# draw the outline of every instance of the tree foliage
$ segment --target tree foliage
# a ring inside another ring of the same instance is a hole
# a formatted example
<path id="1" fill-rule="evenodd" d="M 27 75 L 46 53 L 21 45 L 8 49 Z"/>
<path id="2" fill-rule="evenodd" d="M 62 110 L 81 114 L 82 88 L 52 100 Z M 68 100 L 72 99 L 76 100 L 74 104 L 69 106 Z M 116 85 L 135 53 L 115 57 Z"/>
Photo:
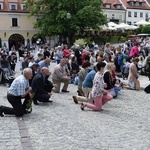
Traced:
<path id="1" fill-rule="evenodd" d="M 26 6 L 27 8 L 30 12 L 30 16 L 39 16 L 39 17 L 34 25 L 35 28 L 39 28 L 40 29 L 42 34 L 49 36 L 56 35 L 67 35 L 68 29 L 68 25 L 70 30 L 70 34 L 73 35 L 78 31 L 82 32 L 85 29 L 98 29 L 100 25 L 106 24 L 107 20 L 105 16 L 104 16 L 101 8 L 102 2 L 101 0 L 25 0 Z M 67 15 L 68 11 L 71 15 L 71 19 L 67 19 Z"/>

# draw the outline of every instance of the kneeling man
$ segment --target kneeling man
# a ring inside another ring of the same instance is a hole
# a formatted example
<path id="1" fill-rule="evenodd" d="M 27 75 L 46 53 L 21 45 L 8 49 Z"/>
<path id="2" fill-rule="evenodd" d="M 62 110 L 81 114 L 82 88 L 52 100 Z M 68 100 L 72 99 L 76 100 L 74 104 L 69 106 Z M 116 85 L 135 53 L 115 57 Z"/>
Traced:
<path id="1" fill-rule="evenodd" d="M 51 74 L 48 68 L 46 67 L 44 67 L 40 70 L 42 71 L 38 74 L 36 74 L 32 81 L 32 85 L 31 86 L 33 91 L 35 92 L 35 97 L 34 95 L 33 101 L 35 105 L 39 105 L 38 101 L 41 102 L 53 102 L 48 99 L 50 98 L 52 94 L 51 93 L 53 87 L 53 83 L 52 85 L 51 81 L 48 80 L 49 75 Z"/>

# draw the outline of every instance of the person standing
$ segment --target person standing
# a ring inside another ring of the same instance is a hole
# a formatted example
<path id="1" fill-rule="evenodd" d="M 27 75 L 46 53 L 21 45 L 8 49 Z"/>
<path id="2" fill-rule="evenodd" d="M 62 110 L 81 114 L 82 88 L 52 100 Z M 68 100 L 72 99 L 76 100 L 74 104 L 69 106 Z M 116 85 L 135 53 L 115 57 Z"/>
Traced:
<path id="1" fill-rule="evenodd" d="M 13 108 L 8 107 L 4 106 L 0 106 L 0 116 L 3 117 L 5 113 L 6 114 L 14 114 L 18 117 L 23 116 L 26 112 L 26 106 L 28 102 L 28 101 L 32 95 L 31 93 L 30 93 L 32 89 L 29 85 L 29 81 L 28 80 L 32 78 L 32 70 L 29 68 L 25 68 L 23 71 L 23 75 L 20 76 L 15 79 L 12 83 L 9 89 L 8 90 L 7 94 L 7 98 L 9 102 L 12 106 Z M 23 103 L 23 105 L 21 99 L 25 98 L 23 99 L 25 99 Z"/>

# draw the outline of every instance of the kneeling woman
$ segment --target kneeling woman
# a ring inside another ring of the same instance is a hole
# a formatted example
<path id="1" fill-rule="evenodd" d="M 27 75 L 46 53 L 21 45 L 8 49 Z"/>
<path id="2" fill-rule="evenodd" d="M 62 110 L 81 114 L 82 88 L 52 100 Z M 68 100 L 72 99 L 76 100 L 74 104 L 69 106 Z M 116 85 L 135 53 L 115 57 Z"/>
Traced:
<path id="1" fill-rule="evenodd" d="M 104 88 L 105 84 L 103 78 L 103 76 L 104 68 L 106 64 L 103 62 L 98 62 L 96 66 L 97 68 L 97 72 L 94 78 L 92 90 L 92 97 L 94 101 L 94 104 L 87 103 L 83 102 L 81 105 L 81 109 L 84 110 L 85 107 L 90 108 L 94 110 L 96 110 L 100 111 L 102 109 L 102 105 L 103 105 L 108 101 L 110 101 L 113 97 L 109 94 L 108 93 Z"/>

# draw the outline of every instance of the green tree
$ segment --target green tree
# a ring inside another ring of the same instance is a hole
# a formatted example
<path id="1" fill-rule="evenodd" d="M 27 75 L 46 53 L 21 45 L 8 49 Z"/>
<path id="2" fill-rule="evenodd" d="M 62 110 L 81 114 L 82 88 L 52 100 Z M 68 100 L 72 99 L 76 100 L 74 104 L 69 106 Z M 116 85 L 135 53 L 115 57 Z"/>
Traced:
<path id="1" fill-rule="evenodd" d="M 102 2 L 101 0 L 37 0 L 24 0 L 26 4 L 27 9 L 30 11 L 30 16 L 42 16 L 37 21 L 34 26 L 35 28 L 39 28 L 42 34 L 46 36 L 60 35 L 67 36 L 68 34 L 68 27 L 69 25 L 70 36 L 73 36 L 77 31 L 82 32 L 86 29 L 99 29 L 99 26 L 107 23 L 107 20 L 103 13 L 101 8 Z M 71 15 L 71 19 L 67 19 L 67 15 L 68 11 Z"/>
<path id="2" fill-rule="evenodd" d="M 143 33 L 150 34 L 150 25 L 145 25 L 144 27 L 143 25 L 142 32 Z"/>

